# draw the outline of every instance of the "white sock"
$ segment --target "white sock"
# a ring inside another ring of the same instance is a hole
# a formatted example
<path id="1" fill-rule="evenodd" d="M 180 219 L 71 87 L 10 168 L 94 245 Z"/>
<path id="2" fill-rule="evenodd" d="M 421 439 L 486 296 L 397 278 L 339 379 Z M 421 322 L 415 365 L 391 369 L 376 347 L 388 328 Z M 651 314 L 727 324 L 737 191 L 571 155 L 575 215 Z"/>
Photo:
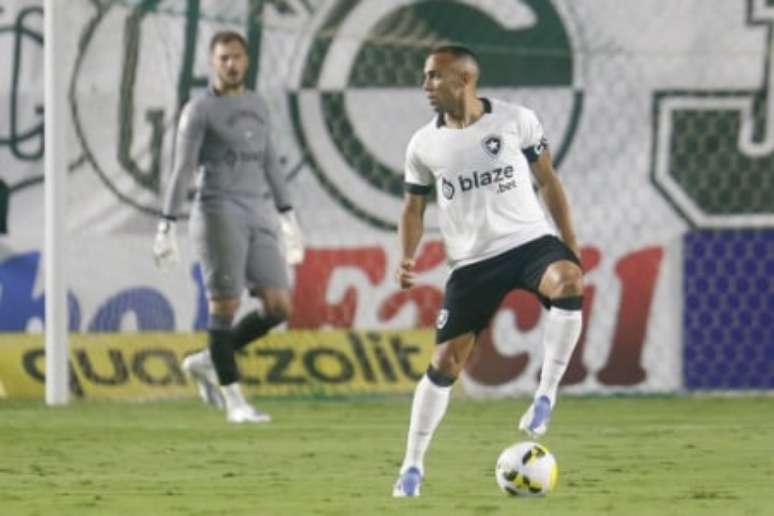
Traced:
<path id="1" fill-rule="evenodd" d="M 411 417 L 407 440 L 406 451 L 401 471 L 402 472 L 413 466 L 424 472 L 423 460 L 435 430 L 445 414 L 448 404 L 452 387 L 440 387 L 428 379 L 427 375 L 423 375 L 416 387 L 412 405 Z"/>
<path id="2" fill-rule="evenodd" d="M 539 386 L 535 394 L 535 398 L 545 395 L 550 399 L 552 408 L 555 404 L 558 387 L 571 358 L 573 351 L 581 333 L 582 325 L 582 312 L 578 310 L 568 310 L 552 307 L 549 311 L 543 339 L 544 355 Z"/>
<path id="3" fill-rule="evenodd" d="M 228 385 L 221 385 L 220 389 L 223 394 L 225 401 L 227 410 L 228 410 L 247 405 L 247 402 L 242 393 L 239 382 L 235 382 Z"/>

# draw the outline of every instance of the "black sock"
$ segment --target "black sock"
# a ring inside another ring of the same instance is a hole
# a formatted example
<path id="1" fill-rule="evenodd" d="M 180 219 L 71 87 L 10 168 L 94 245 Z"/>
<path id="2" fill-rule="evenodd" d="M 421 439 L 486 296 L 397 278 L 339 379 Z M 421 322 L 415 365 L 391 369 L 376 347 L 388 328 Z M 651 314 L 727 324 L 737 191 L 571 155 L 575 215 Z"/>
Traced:
<path id="1" fill-rule="evenodd" d="M 233 337 L 232 341 L 234 351 L 238 351 L 244 348 L 251 342 L 263 336 L 271 329 L 275 326 L 283 322 L 283 319 L 275 316 L 265 315 L 261 315 L 256 311 L 252 311 L 243 317 L 236 325 L 233 330 Z"/>
<path id="2" fill-rule="evenodd" d="M 229 385 L 239 380 L 239 373 L 236 362 L 234 353 L 233 336 L 230 326 L 230 318 L 226 318 L 218 316 L 210 316 L 210 326 L 208 330 L 209 340 L 209 348 L 214 367 L 221 385 Z"/>
<path id="3" fill-rule="evenodd" d="M 209 337 L 209 347 L 210 353 L 219 381 L 221 385 L 229 385 L 239 380 L 239 372 L 236 363 L 232 341 L 232 337 L 231 330 L 208 329 Z"/>

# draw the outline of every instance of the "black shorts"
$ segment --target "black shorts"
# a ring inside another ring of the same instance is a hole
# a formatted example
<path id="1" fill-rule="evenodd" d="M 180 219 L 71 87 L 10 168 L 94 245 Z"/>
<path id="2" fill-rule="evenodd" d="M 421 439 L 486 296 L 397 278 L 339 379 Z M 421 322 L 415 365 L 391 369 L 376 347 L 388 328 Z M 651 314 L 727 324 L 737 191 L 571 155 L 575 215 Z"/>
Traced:
<path id="1" fill-rule="evenodd" d="M 436 322 L 436 342 L 441 343 L 470 331 L 477 333 L 485 328 L 507 294 L 513 289 L 524 289 L 537 295 L 546 308 L 550 306 L 549 301 L 539 294 L 538 289 L 543 274 L 550 264 L 563 260 L 568 260 L 580 265 L 578 258 L 567 245 L 554 235 L 546 235 L 486 260 L 461 267 L 453 271 L 446 284 L 442 309 Z"/>

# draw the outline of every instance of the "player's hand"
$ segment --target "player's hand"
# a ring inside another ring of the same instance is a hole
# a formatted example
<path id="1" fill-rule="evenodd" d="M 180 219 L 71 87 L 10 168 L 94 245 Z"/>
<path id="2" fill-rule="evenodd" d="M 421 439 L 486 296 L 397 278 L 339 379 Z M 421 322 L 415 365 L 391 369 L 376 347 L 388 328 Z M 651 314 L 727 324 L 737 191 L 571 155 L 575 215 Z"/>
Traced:
<path id="1" fill-rule="evenodd" d="M 403 258 L 401 261 L 396 272 L 396 280 L 401 289 L 409 289 L 414 285 L 415 279 L 415 274 L 413 270 L 415 266 L 415 260 L 412 258 Z"/>
<path id="2" fill-rule="evenodd" d="M 156 266 L 163 270 L 169 270 L 180 261 L 179 252 L 176 235 L 176 222 L 164 219 L 159 222 L 153 245 L 153 253 Z"/>
<path id="3" fill-rule="evenodd" d="M 289 210 L 280 214 L 280 223 L 285 245 L 286 259 L 287 263 L 291 265 L 297 265 L 303 261 L 305 250 L 302 232 L 293 210 Z"/>

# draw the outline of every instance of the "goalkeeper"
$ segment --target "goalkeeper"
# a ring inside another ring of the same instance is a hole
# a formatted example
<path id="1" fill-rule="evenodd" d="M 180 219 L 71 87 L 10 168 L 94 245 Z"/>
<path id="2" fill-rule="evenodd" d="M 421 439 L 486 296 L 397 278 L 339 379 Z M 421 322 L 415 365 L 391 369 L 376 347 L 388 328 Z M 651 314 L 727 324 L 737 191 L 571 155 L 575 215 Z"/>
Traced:
<path id="1" fill-rule="evenodd" d="M 182 367 L 196 383 L 203 400 L 226 410 L 227 421 L 235 423 L 270 421 L 270 416 L 252 407 L 241 393 L 235 352 L 289 318 L 292 307 L 286 263 L 295 264 L 303 260 L 303 243 L 271 137 L 267 104 L 259 94 L 245 89 L 244 80 L 247 69 L 247 43 L 236 31 L 217 32 L 210 41 L 212 80 L 207 92 L 189 102 L 182 111 L 177 130 L 175 159 L 153 248 L 156 263 L 164 270 L 179 260 L 175 229 L 178 213 L 194 170 L 198 171 L 189 227 L 195 255 L 201 264 L 208 301 L 208 348 L 185 358 Z M 251 312 L 233 325 L 244 288 L 261 301 L 261 309 Z M 284 236 L 285 252 L 283 256 L 279 232 Z"/>

